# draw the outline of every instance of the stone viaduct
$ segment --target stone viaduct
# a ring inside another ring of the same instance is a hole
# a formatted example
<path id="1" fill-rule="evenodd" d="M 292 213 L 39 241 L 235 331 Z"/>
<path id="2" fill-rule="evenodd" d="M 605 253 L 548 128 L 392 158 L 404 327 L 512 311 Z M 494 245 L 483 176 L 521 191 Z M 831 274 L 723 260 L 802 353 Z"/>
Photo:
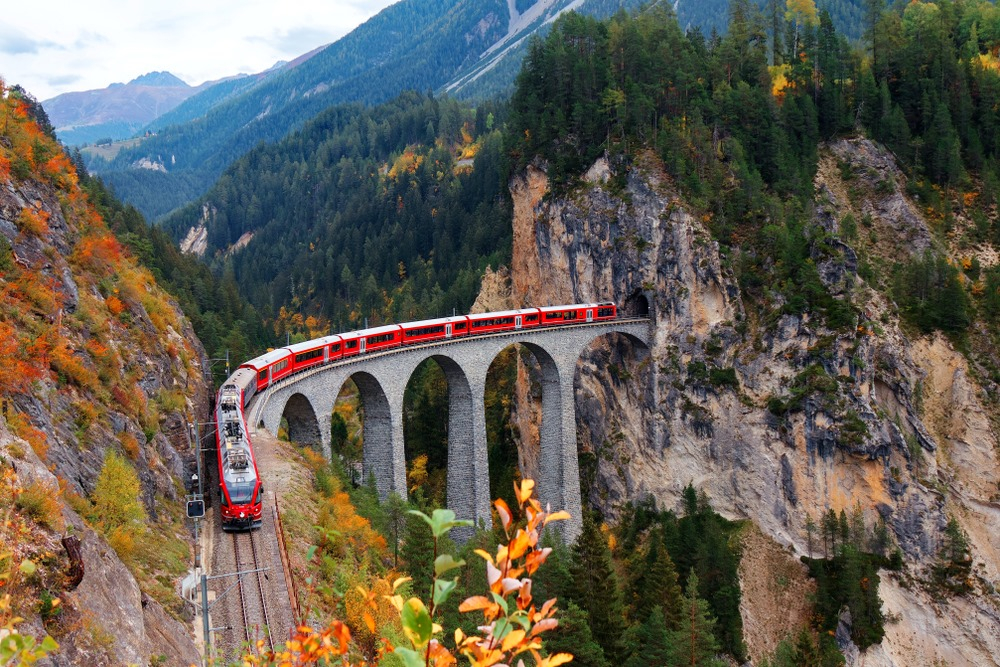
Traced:
<path id="1" fill-rule="evenodd" d="M 625 336 L 640 349 L 649 350 L 653 328 L 649 319 L 637 318 L 470 337 L 370 354 L 316 368 L 280 380 L 252 400 L 246 414 L 251 431 L 261 426 L 275 435 L 284 416 L 292 441 L 320 445 L 325 455 L 330 455 L 330 424 L 334 404 L 346 380 L 353 379 L 361 394 L 364 410 L 363 476 L 373 475 L 382 498 L 393 491 L 406 498 L 406 475 L 403 434 L 403 391 L 416 368 L 429 357 L 438 362 L 447 379 L 449 395 L 447 504 L 459 517 L 491 525 L 491 512 L 484 400 L 488 368 L 500 352 L 512 344 L 522 344 L 531 351 L 541 367 L 542 397 L 542 420 L 540 430 L 540 479 L 536 480 L 538 498 L 553 509 L 566 509 L 572 518 L 563 528 L 568 540 L 578 535 L 582 520 L 575 419 L 574 381 L 577 362 L 584 351 L 599 337 L 615 333 Z"/>

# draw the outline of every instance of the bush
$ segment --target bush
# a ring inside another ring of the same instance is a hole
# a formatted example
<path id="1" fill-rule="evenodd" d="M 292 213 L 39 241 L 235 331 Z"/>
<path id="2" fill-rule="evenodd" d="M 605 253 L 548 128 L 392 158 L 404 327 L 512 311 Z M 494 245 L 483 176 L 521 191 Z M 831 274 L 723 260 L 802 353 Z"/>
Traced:
<path id="1" fill-rule="evenodd" d="M 15 497 L 15 507 L 30 517 L 38 523 L 52 530 L 61 531 L 63 526 L 61 506 L 55 495 L 49 487 L 38 482 L 33 482 Z"/>
<path id="2" fill-rule="evenodd" d="M 131 538 L 145 531 L 146 512 L 139 498 L 141 491 L 139 480 L 133 467 L 116 452 L 110 450 L 106 453 L 104 463 L 91 499 L 93 506 L 92 518 L 101 531 L 110 541 L 115 540 L 121 546 L 130 548 Z"/>

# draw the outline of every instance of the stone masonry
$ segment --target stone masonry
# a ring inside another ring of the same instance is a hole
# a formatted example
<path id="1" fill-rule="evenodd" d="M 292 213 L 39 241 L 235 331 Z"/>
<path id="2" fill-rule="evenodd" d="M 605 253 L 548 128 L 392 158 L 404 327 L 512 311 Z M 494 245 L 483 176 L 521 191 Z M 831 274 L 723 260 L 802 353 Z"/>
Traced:
<path id="1" fill-rule="evenodd" d="M 424 360 L 432 357 L 442 368 L 449 386 L 449 454 L 447 488 L 448 505 L 458 517 L 492 525 L 484 402 L 487 371 L 495 358 L 505 348 L 515 343 L 525 345 L 540 363 L 542 376 L 541 470 L 536 491 L 543 504 L 568 511 L 572 517 L 564 528 L 565 538 L 574 539 L 581 527 L 581 507 L 574 408 L 574 380 L 576 365 L 582 353 L 596 338 L 613 333 L 623 334 L 644 351 L 650 347 L 652 332 L 650 320 L 634 319 L 521 331 L 459 339 L 366 355 L 309 370 L 279 381 L 252 400 L 247 413 L 251 431 L 261 426 L 276 435 L 282 416 L 287 420 L 291 439 L 321 446 L 325 455 L 330 456 L 330 422 L 335 400 L 347 379 L 354 379 L 365 407 L 363 477 L 373 474 L 381 497 L 393 492 L 406 497 L 406 475 L 403 436 L 403 393 L 411 375 Z"/>

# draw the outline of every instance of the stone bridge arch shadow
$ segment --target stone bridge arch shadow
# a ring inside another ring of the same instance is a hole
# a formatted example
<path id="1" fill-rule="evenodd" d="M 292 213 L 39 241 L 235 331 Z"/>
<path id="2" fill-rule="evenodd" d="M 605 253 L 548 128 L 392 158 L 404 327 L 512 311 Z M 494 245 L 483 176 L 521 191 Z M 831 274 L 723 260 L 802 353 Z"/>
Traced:
<path id="1" fill-rule="evenodd" d="M 444 436 L 446 452 L 442 458 L 441 452 L 432 452 L 438 470 L 444 464 L 446 479 L 443 505 L 456 511 L 461 518 L 475 518 L 483 513 L 482 507 L 477 509 L 477 489 L 488 476 L 484 457 L 477 450 L 477 424 L 480 412 L 475 409 L 476 391 L 466 369 L 455 359 L 445 354 L 432 354 L 423 358 L 406 378 L 406 389 L 419 389 L 413 383 L 421 373 L 430 374 L 440 372 L 446 385 L 443 405 L 425 404 L 418 405 L 409 401 L 427 397 L 412 396 L 404 404 L 404 446 L 407 465 L 411 464 L 415 454 L 413 438 L 418 434 L 435 437 Z M 428 433 L 429 426 L 439 432 Z"/>
<path id="2" fill-rule="evenodd" d="M 624 450 L 628 445 L 660 448 L 656 418 L 646 406 L 656 405 L 655 378 L 650 345 L 629 333 L 608 333 L 595 338 L 581 353 L 574 372 L 574 414 L 582 501 L 601 499 L 615 501 L 616 491 L 601 481 L 605 475 L 616 474 L 627 461 Z"/>
<path id="3" fill-rule="evenodd" d="M 287 434 L 290 441 L 305 444 L 319 449 L 323 442 L 317 412 L 309 399 L 301 393 L 294 393 L 287 401 L 282 411 L 281 418 L 287 425 Z"/>
<path id="4" fill-rule="evenodd" d="M 393 425 L 389 399 L 383 386 L 375 376 L 365 371 L 358 371 L 345 378 L 337 393 L 338 397 L 350 381 L 357 388 L 360 399 L 359 406 L 359 414 L 361 429 L 359 435 L 361 450 L 361 470 L 352 472 L 360 484 L 369 483 L 365 476 L 374 476 L 380 493 L 384 497 L 392 489 L 405 489 L 405 471 L 395 471 L 393 449 Z"/>

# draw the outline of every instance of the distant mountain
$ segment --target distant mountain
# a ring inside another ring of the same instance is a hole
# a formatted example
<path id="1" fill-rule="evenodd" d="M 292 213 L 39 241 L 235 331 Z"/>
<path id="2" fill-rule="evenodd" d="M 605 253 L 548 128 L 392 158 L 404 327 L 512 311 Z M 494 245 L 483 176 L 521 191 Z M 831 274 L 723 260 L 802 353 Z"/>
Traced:
<path id="1" fill-rule="evenodd" d="M 381 103 L 406 90 L 435 91 L 475 101 L 509 94 L 531 35 L 545 33 L 559 14 L 571 10 L 603 18 L 622 10 L 633 11 L 645 2 L 636 0 L 401 0 L 302 63 L 293 63 L 263 78 L 232 80 L 198 95 L 148 126 L 158 134 L 134 146 L 124 148 L 110 159 L 88 155 L 88 169 L 100 174 L 121 198 L 137 207 L 150 219 L 159 219 L 203 194 L 229 165 L 259 143 L 274 143 L 330 106 L 344 102 Z M 682 26 L 710 24 L 705 34 L 728 16 L 728 0 L 671 0 Z M 862 0 L 820 0 L 819 6 L 855 8 Z"/>
<path id="2" fill-rule="evenodd" d="M 47 100 L 42 103 L 61 141 L 69 145 L 77 145 L 94 142 L 104 138 L 120 139 L 129 137 L 148 123 L 211 84 L 207 83 L 197 87 L 192 87 L 169 72 L 152 72 L 136 78 L 126 84 L 115 83 L 103 89 L 65 93 Z"/>

